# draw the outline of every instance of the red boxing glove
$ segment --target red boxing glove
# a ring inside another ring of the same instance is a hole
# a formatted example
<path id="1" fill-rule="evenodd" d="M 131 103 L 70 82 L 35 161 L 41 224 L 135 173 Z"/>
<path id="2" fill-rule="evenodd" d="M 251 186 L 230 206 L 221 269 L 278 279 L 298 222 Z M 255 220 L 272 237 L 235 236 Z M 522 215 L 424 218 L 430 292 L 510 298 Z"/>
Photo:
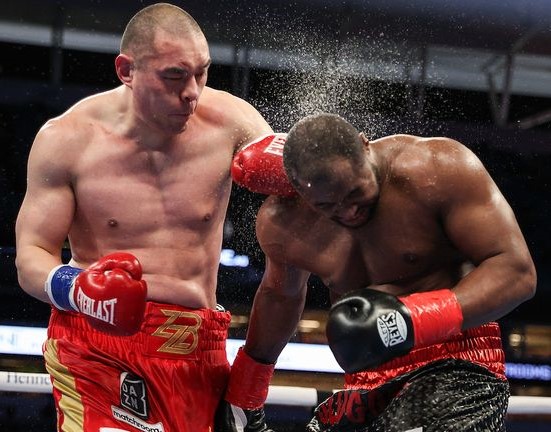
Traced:
<path id="1" fill-rule="evenodd" d="M 253 192 L 269 195 L 292 196 L 296 195 L 296 192 L 290 183 L 285 173 L 283 166 L 283 150 L 287 135 L 286 133 L 275 133 L 260 138 L 246 145 L 236 153 L 233 159 L 231 170 L 232 177 L 235 182 Z"/>
<path id="2" fill-rule="evenodd" d="M 225 400 L 231 404 L 243 409 L 250 410 L 254 410 L 263 407 L 265 401 L 267 397 L 271 378 L 273 374 L 275 366 L 274 364 L 265 364 L 258 362 L 249 356 L 241 346 L 232 366 L 228 386 L 226 391 Z"/>
<path id="3" fill-rule="evenodd" d="M 146 282 L 142 280 L 142 268 L 136 257 L 131 254 L 123 252 L 108 254 L 83 271 L 70 266 L 64 265 L 54 268 L 50 274 L 46 283 L 46 290 L 53 304 L 59 309 L 76 311 L 85 315 L 92 326 L 107 333 L 118 335 L 130 335 L 135 333 L 139 330 L 144 317 L 147 288 Z"/>

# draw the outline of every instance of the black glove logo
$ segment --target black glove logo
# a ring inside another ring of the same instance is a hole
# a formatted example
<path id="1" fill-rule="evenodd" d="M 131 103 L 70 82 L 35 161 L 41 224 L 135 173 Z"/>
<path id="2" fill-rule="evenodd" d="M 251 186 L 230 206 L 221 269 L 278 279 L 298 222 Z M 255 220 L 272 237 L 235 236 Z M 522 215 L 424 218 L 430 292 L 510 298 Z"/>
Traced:
<path id="1" fill-rule="evenodd" d="M 380 338 L 385 347 L 391 347 L 404 342 L 407 338 L 407 325 L 402 315 L 396 310 L 380 315 L 377 319 L 377 327 Z"/>

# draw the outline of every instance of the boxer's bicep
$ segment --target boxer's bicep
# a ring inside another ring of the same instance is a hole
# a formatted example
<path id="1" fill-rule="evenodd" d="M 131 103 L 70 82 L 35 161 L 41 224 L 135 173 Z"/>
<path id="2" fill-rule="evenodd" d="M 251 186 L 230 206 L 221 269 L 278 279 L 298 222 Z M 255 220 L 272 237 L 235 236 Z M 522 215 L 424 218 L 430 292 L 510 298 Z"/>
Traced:
<path id="1" fill-rule="evenodd" d="M 450 189 L 449 198 L 443 210 L 443 223 L 448 236 L 456 247 L 462 252 L 476 265 L 489 258 L 502 254 L 511 254 L 515 255 L 526 248 L 518 223 L 510 206 L 489 175 L 483 168 L 479 167 L 468 171 L 454 182 L 454 187 Z"/>
<path id="2" fill-rule="evenodd" d="M 16 226 L 17 266 L 22 288 L 41 299 L 43 284 L 48 271 L 59 263 L 60 251 L 69 231 L 75 208 L 73 193 L 66 166 L 66 160 L 59 161 L 55 146 L 48 145 L 47 140 L 51 135 L 39 133 L 31 151 L 28 162 L 27 189 L 17 217 Z"/>
<path id="3" fill-rule="evenodd" d="M 261 207 L 257 216 L 256 227 L 256 235 L 261 248 L 265 256 L 265 271 L 259 288 L 270 292 L 274 295 L 292 298 L 305 297 L 306 286 L 310 273 L 300 264 L 300 248 L 294 240 L 295 234 L 287 232 L 284 228 L 286 223 L 279 219 L 281 210 L 276 201 L 270 196 Z"/>
<path id="4" fill-rule="evenodd" d="M 261 284 L 261 288 L 271 291 L 275 295 L 292 298 L 301 298 L 305 296 L 305 292 L 307 288 L 307 283 L 310 273 L 304 270 L 279 260 L 272 259 L 266 255 L 266 264 L 264 273 Z"/>
<path id="5" fill-rule="evenodd" d="M 236 125 L 235 128 L 236 136 L 238 140 L 236 144 L 235 152 L 248 143 L 258 138 L 269 134 L 273 134 L 273 129 L 257 109 L 247 102 L 239 98 L 233 97 L 231 107 Z"/>
<path id="6" fill-rule="evenodd" d="M 465 328 L 467 328 L 500 318 L 523 301 L 531 297 L 535 288 L 535 274 L 532 260 L 525 241 L 512 209 L 490 176 L 476 157 L 467 164 L 460 164 L 458 168 L 445 175 L 441 182 L 443 188 L 448 187 L 448 196 L 442 209 L 441 215 L 445 231 L 453 246 L 463 254 L 465 258 L 474 264 L 474 269 L 456 284 L 455 291 L 463 310 Z"/>

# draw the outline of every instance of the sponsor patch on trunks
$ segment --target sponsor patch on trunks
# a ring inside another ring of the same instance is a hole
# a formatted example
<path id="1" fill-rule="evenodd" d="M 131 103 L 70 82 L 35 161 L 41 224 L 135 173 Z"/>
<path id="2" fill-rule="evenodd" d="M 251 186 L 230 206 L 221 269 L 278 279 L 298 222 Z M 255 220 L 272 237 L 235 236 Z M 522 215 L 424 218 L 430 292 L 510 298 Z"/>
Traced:
<path id="1" fill-rule="evenodd" d="M 128 424 L 134 428 L 144 432 L 164 432 L 164 428 L 162 422 L 160 422 L 153 424 L 148 423 L 133 415 L 117 407 L 112 405 L 112 414 L 115 419 L 123 422 Z"/>
<path id="2" fill-rule="evenodd" d="M 137 415 L 143 419 L 148 419 L 148 406 L 146 386 L 143 379 L 127 372 L 122 372 L 120 376 L 120 401 L 121 407 Z"/>

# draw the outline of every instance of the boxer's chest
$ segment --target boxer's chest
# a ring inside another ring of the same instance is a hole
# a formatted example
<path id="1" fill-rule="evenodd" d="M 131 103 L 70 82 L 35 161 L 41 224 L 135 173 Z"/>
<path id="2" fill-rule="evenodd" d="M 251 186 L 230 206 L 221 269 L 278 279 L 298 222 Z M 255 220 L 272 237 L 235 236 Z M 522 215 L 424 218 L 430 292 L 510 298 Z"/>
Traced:
<path id="1" fill-rule="evenodd" d="M 115 224 L 118 228 L 132 233 L 138 231 L 153 231 L 161 227 L 201 225 L 223 216 L 229 195 L 231 184 L 229 176 L 229 167 L 232 155 L 231 148 L 217 150 L 206 145 L 201 148 L 192 149 L 169 148 L 164 151 L 138 151 L 125 143 L 111 143 L 111 146 L 103 146 L 103 151 L 92 151 L 83 155 L 79 164 L 74 184 L 77 206 L 77 216 L 86 215 L 87 222 L 97 229 Z"/>
<path id="2" fill-rule="evenodd" d="M 327 247 L 319 253 L 319 259 L 311 261 L 313 273 L 319 275 L 327 286 L 336 292 L 341 293 L 371 285 L 391 284 L 396 286 L 397 291 L 392 294 L 401 294 L 422 289 L 430 289 L 429 283 L 442 286 L 449 285 L 454 278 L 463 260 L 459 253 L 452 247 L 437 219 L 427 214 L 417 211 L 413 212 L 404 209 L 390 213 L 381 210 L 374 219 L 364 227 L 353 229 L 330 229 L 332 223 L 328 222 L 326 233 L 332 237 L 332 241 L 326 243 Z"/>

